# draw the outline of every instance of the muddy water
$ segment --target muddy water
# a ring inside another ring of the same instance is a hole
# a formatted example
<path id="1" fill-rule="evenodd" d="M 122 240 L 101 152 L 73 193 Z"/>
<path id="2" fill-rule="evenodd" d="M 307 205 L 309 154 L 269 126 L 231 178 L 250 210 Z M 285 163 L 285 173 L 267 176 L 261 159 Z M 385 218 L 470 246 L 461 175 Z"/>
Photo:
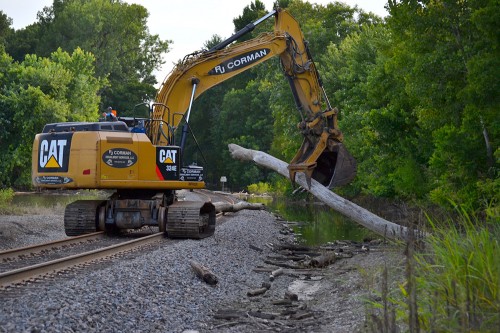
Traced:
<path id="1" fill-rule="evenodd" d="M 77 200 L 86 200 L 105 199 L 108 195 L 104 192 L 92 191 L 87 191 L 82 191 L 54 192 L 32 193 L 16 193 L 12 201 L 12 205 L 23 207 L 40 207 L 51 208 L 57 206 L 65 206 L 68 204 Z"/>
<path id="2" fill-rule="evenodd" d="M 301 202 L 291 202 L 287 200 L 279 198 L 250 198 L 249 201 L 254 202 L 263 202 L 272 211 L 280 215 L 286 220 L 290 222 L 295 222 L 293 228 L 296 233 L 300 234 L 303 242 L 308 245 L 318 245 L 337 240 L 347 240 L 360 241 L 373 235 L 370 231 L 325 205 L 317 203 Z"/>

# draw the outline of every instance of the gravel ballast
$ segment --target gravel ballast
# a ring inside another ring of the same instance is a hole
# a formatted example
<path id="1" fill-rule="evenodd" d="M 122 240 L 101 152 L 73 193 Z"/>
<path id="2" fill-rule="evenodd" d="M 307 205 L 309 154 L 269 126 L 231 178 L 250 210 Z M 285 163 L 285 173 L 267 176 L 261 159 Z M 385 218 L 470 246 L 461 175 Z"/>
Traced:
<path id="1" fill-rule="evenodd" d="M 262 281 L 258 275 L 250 273 L 260 262 L 259 255 L 250 253 L 249 244 L 264 248 L 266 243 L 274 242 L 278 234 L 278 228 L 272 215 L 264 211 L 242 211 L 223 218 L 230 220 L 217 227 L 215 237 L 199 240 L 183 240 L 166 245 L 160 245 L 149 253 L 142 253 L 129 260 L 113 260 L 108 267 L 94 271 L 90 269 L 83 270 L 70 279 L 60 279 L 55 283 L 51 281 L 40 282 L 29 288 L 22 289 L 13 297 L 2 298 L 2 308 L 0 314 L 1 329 L 6 332 L 43 331 L 79 332 L 84 331 L 115 332 L 181 332 L 185 330 L 204 330 L 209 328 L 205 322 L 215 310 L 214 306 L 226 300 L 244 296 L 248 289 L 260 286 Z M 219 277 L 219 283 L 214 287 L 207 285 L 194 275 L 188 261 L 194 260 L 210 268 Z"/>

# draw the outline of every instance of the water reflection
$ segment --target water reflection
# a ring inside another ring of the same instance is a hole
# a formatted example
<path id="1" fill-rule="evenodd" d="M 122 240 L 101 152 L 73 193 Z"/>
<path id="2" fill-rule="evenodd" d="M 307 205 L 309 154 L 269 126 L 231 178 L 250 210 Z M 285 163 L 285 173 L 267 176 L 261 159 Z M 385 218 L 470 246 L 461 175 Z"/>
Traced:
<path id="1" fill-rule="evenodd" d="M 84 200 L 103 199 L 107 197 L 107 193 L 96 191 L 87 191 L 73 191 L 60 192 L 56 191 L 52 192 L 31 193 L 16 193 L 11 204 L 20 207 L 41 207 L 50 208 L 58 206 L 64 206 L 77 200 Z"/>
<path id="2" fill-rule="evenodd" d="M 272 211 L 278 214 L 288 221 L 293 222 L 299 222 L 293 228 L 296 233 L 300 234 L 303 242 L 308 245 L 318 245 L 337 240 L 348 240 L 361 241 L 372 234 L 369 230 L 359 225 L 325 205 L 319 203 L 299 202 L 293 202 L 280 198 L 260 198 L 252 197 L 247 200 L 251 202 L 262 202 Z"/>

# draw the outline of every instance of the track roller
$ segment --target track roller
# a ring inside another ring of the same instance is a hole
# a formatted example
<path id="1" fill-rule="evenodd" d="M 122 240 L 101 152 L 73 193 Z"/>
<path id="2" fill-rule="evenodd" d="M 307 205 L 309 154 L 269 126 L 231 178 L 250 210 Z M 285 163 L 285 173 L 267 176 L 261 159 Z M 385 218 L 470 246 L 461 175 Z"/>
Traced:
<path id="1" fill-rule="evenodd" d="M 216 218 L 215 213 L 215 207 L 211 202 L 178 201 L 169 206 L 168 209 L 166 223 L 166 228 L 167 236 L 173 238 L 187 238 L 202 239 L 213 235 L 215 231 Z"/>

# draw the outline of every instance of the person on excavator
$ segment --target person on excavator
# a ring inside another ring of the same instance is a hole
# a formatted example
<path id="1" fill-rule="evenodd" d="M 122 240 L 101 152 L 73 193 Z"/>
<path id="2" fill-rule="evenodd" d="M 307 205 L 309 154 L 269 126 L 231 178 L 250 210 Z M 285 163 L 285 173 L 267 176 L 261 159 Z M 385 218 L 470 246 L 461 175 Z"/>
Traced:
<path id="1" fill-rule="evenodd" d="M 106 121 L 117 121 L 117 119 L 116 110 L 113 110 L 111 106 L 107 108 L 107 111 L 102 113 L 102 115 Z"/>

